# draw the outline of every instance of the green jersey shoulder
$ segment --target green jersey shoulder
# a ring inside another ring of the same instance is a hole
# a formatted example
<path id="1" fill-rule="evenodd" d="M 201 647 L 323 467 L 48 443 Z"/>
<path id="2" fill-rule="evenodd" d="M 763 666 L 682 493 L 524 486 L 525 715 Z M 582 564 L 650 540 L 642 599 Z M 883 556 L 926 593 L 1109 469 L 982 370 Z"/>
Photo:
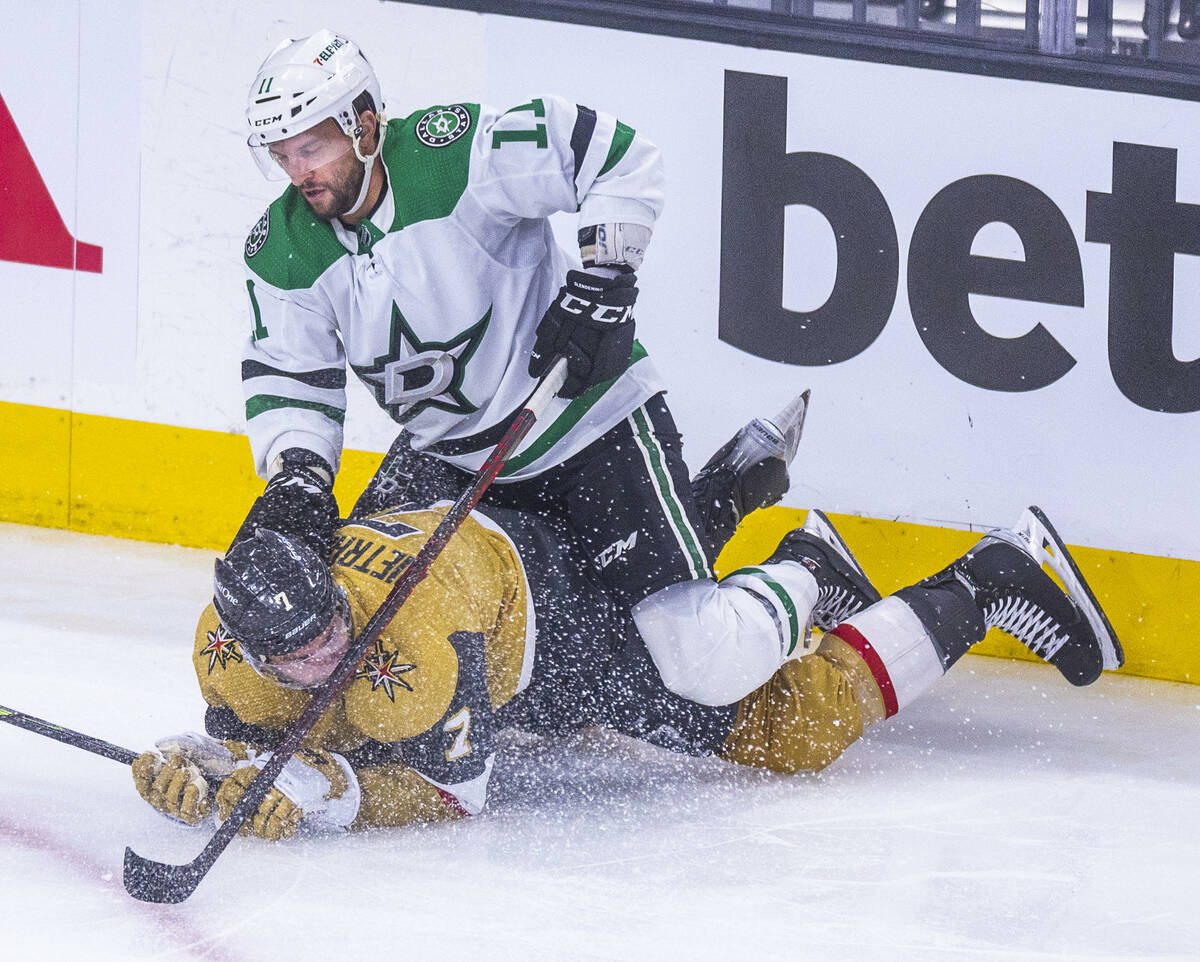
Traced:
<path id="1" fill-rule="evenodd" d="M 294 290 L 311 287 L 318 277 L 335 261 L 346 253 L 329 224 L 316 218 L 295 187 L 290 184 L 286 191 L 270 205 L 252 229 L 246 241 L 244 252 L 245 263 L 250 270 L 268 284 L 283 290 Z"/>
<path id="2" fill-rule="evenodd" d="M 381 157 L 387 172 L 395 213 L 389 232 L 397 231 L 418 222 L 446 217 L 452 212 L 467 187 L 472 139 L 478 128 L 480 111 L 478 104 L 456 104 L 422 109 L 388 124 Z M 340 257 L 347 253 L 329 224 L 315 217 L 295 186 L 291 185 L 271 204 L 251 230 L 245 244 L 244 255 L 247 266 L 263 280 L 279 289 L 292 290 L 308 287 Z"/>
<path id="3" fill-rule="evenodd" d="M 455 104 L 421 109 L 402 119 L 389 122 L 383 152 L 394 196 L 395 218 L 390 230 L 395 231 L 422 221 L 443 218 L 451 213 L 467 188 L 472 144 L 479 127 L 480 108 L 478 104 Z"/>

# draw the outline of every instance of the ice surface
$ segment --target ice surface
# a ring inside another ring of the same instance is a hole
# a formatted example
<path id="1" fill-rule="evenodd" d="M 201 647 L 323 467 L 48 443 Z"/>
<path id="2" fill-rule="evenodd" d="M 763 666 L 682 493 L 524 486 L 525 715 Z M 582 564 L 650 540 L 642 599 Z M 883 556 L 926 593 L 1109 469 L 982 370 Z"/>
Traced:
<path id="1" fill-rule="evenodd" d="M 875 730 L 822 776 L 789 778 L 676 755 L 599 731 L 561 740 L 509 737 L 497 765 L 487 814 L 464 823 L 270 844 L 237 838 L 188 902 L 173 907 L 144 905 L 126 896 L 119 877 L 125 844 L 155 859 L 187 861 L 208 837 L 162 819 L 138 798 L 122 765 L 0 724 L 0 958 L 8 960 L 214 959 L 218 960 L 443 959 L 728 959 L 760 956 L 821 960 L 1200 959 L 1200 688 L 1108 676 L 1088 690 L 1070 689 L 1051 668 L 970 657 L 921 702 Z M 161 736 L 200 726 L 202 707 L 188 659 L 195 617 L 208 594 L 211 553 L 0 524 L 0 703 L 141 751 Z"/>

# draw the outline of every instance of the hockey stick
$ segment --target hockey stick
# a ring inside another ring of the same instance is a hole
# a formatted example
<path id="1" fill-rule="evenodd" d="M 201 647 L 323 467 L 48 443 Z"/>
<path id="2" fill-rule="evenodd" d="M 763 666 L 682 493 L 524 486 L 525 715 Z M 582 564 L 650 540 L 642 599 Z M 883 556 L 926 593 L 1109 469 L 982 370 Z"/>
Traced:
<path id="1" fill-rule="evenodd" d="M 98 738 L 75 731 L 13 709 L 0 705 L 0 720 L 34 733 L 42 735 L 107 758 L 129 765 L 138 757 L 138 753 Z"/>
<path id="2" fill-rule="evenodd" d="M 548 372 L 466 490 L 454 504 L 397 581 L 391 591 L 338 664 L 331 676 L 313 692 L 312 700 L 275 747 L 269 760 L 197 857 L 184 865 L 157 862 L 140 856 L 127 846 L 125 853 L 123 879 L 126 890 L 138 900 L 162 903 L 178 903 L 188 898 L 247 819 L 257 810 L 281 771 L 336 696 L 350 683 L 359 663 L 429 569 L 453 534 L 478 502 L 566 378 L 566 361 L 560 358 Z"/>

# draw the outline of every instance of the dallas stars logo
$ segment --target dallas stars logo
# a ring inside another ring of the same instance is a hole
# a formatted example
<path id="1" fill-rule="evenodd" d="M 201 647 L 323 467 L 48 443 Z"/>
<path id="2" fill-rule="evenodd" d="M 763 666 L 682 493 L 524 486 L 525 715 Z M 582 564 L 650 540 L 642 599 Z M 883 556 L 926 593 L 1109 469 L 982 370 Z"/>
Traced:
<path id="1" fill-rule="evenodd" d="M 415 689 L 400 676 L 415 669 L 416 665 L 399 662 L 399 651 L 390 652 L 383 649 L 381 642 L 376 642 L 372 651 L 364 660 L 353 678 L 367 678 L 371 683 L 372 691 L 382 688 L 391 702 L 395 700 L 393 686 L 398 685 L 410 693 Z"/>
<path id="2" fill-rule="evenodd" d="M 425 145 L 436 148 L 447 146 L 466 134 L 471 125 L 471 115 L 463 105 L 453 105 L 445 108 L 435 108 L 426 112 L 418 121 L 415 130 L 417 138 Z"/>
<path id="3" fill-rule="evenodd" d="M 258 253 L 264 245 L 269 234 L 270 224 L 270 209 L 267 210 L 255 225 L 248 236 L 244 247 L 246 257 L 252 257 Z"/>
<path id="4" fill-rule="evenodd" d="M 228 633 L 223 624 L 219 623 L 216 630 L 207 632 L 206 637 L 208 644 L 201 649 L 200 656 L 209 655 L 208 673 L 211 674 L 218 663 L 222 670 L 226 669 L 229 662 L 243 662 L 243 657 L 239 650 L 237 641 Z"/>
<path id="5" fill-rule="evenodd" d="M 447 341 L 421 341 L 398 307 L 393 303 L 388 353 L 377 357 L 371 365 L 352 365 L 353 370 L 373 392 L 377 402 L 397 423 L 406 423 L 430 407 L 460 415 L 472 414 L 479 408 L 461 391 L 467 366 L 482 341 L 490 321 L 492 307 L 471 327 Z"/>

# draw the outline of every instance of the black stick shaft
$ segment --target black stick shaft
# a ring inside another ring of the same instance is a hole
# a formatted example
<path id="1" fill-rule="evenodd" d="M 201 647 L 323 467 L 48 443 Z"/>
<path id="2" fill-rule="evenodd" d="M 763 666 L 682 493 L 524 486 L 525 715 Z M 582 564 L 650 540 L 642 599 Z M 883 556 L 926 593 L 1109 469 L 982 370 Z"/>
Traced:
<path id="1" fill-rule="evenodd" d="M 427 572 L 444 547 L 474 507 L 532 427 L 541 411 L 565 380 L 566 366 L 562 359 L 552 368 L 476 475 L 470 487 L 458 499 L 404 571 L 384 601 L 326 681 L 315 690 L 311 701 L 274 749 L 272 755 L 197 857 L 185 865 L 170 865 L 143 858 L 126 847 L 123 883 L 132 896 L 145 901 L 177 903 L 186 899 L 246 821 L 256 811 L 282 770 L 332 701 L 348 686 L 361 660 Z"/>
<path id="2" fill-rule="evenodd" d="M 103 757 L 129 765 L 138 757 L 138 753 L 95 737 L 84 734 L 4 706 L 0 706 L 0 721 L 8 723 L 34 733 L 48 737 Z"/>

